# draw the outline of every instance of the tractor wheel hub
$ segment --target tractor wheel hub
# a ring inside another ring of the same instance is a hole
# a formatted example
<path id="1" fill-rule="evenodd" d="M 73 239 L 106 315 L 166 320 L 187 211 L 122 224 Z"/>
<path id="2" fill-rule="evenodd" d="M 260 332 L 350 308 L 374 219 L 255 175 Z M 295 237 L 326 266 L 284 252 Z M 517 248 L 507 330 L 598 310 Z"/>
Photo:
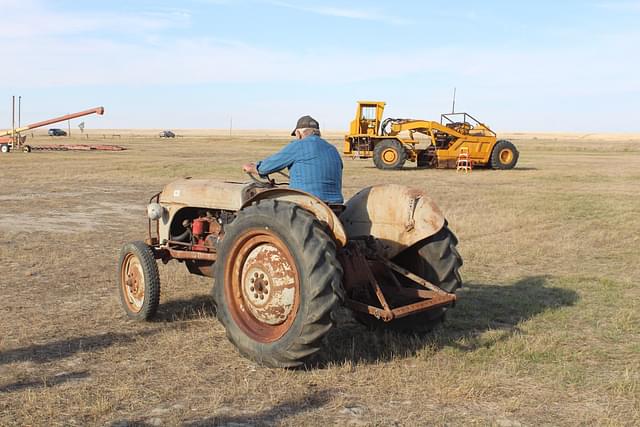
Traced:
<path id="1" fill-rule="evenodd" d="M 293 308 L 296 296 L 295 277 L 295 272 L 286 256 L 278 248 L 271 244 L 265 243 L 254 248 L 248 255 L 243 267 L 241 290 L 245 305 L 253 317 L 263 323 L 271 325 L 279 325 L 287 319 Z"/>
<path id="2" fill-rule="evenodd" d="M 131 255 L 125 259 L 123 284 L 125 297 L 131 310 L 135 312 L 139 311 L 142 307 L 144 303 L 144 275 L 142 270 L 142 266 L 137 258 Z"/>

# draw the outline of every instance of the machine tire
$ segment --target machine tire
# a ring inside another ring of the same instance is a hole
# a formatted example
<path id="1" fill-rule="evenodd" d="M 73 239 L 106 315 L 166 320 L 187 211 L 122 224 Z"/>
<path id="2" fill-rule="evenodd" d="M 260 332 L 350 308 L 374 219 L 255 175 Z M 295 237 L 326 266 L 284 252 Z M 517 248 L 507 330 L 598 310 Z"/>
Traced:
<path id="1" fill-rule="evenodd" d="M 0 152 L 3 153 L 8 153 L 10 150 L 10 148 L 8 144 L 1 144 L 0 147 Z"/>
<path id="2" fill-rule="evenodd" d="M 125 244 L 120 252 L 118 267 L 119 294 L 121 303 L 128 317 L 137 320 L 149 320 L 156 314 L 160 298 L 160 281 L 158 267 L 152 251 L 143 241 L 135 241 Z M 127 283 L 127 278 L 133 282 Z"/>
<path id="3" fill-rule="evenodd" d="M 491 156 L 491 167 L 494 169 L 498 169 L 505 170 L 514 168 L 519 158 L 519 153 L 514 144 L 507 140 L 499 140 L 493 148 Z"/>
<path id="4" fill-rule="evenodd" d="M 23 152 L 26 153 L 31 153 L 32 151 L 32 149 L 30 145 L 25 145 L 23 148 Z"/>
<path id="5" fill-rule="evenodd" d="M 394 139 L 384 139 L 375 144 L 373 155 L 373 159 L 375 166 L 379 169 L 401 169 L 406 161 L 407 159 L 407 154 L 405 149 L 400 142 Z"/>
<path id="6" fill-rule="evenodd" d="M 342 287 L 342 266 L 337 260 L 335 243 L 314 215 L 295 204 L 274 200 L 263 200 L 240 211 L 236 219 L 227 226 L 215 270 L 215 283 L 212 292 L 216 306 L 217 317 L 224 327 L 228 338 L 244 356 L 266 366 L 291 368 L 299 366 L 320 349 L 322 339 L 333 326 L 331 314 L 345 296 Z M 275 259 L 282 261 L 280 267 L 271 261 Z M 294 290 L 293 294 L 285 292 L 285 288 Z M 264 296 L 264 305 L 257 295 Z"/>
<path id="7" fill-rule="evenodd" d="M 459 270 L 463 263 L 462 259 L 456 248 L 458 241 L 455 235 L 446 225 L 434 235 L 415 244 L 392 259 L 392 261 L 448 292 L 453 293 L 463 285 Z M 443 307 L 386 322 L 362 313 L 357 313 L 357 318 L 367 326 L 376 329 L 387 329 L 402 333 L 428 333 L 439 323 L 443 321 L 447 308 Z M 391 305 L 407 304 L 415 301 L 408 300 L 398 295 L 385 295 Z M 421 286 L 399 274 L 393 273 L 403 285 L 420 289 Z"/>

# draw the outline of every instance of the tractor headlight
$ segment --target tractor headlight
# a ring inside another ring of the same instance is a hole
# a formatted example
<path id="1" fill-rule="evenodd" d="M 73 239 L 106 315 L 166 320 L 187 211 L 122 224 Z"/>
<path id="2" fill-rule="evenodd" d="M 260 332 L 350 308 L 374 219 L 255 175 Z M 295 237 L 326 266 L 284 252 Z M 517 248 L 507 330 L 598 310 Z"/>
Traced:
<path id="1" fill-rule="evenodd" d="M 163 214 L 164 210 L 164 208 L 158 203 L 150 203 L 147 207 L 147 213 L 148 217 L 152 220 L 157 220 L 161 218 Z"/>

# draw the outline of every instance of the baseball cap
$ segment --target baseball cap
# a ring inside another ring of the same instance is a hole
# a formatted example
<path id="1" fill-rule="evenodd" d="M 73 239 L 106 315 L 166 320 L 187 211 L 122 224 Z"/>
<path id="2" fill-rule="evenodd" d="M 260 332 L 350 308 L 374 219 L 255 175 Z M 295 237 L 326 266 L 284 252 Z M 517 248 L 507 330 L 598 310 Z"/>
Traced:
<path id="1" fill-rule="evenodd" d="M 295 136 L 295 133 L 296 129 L 306 128 L 317 129 L 319 130 L 319 123 L 309 115 L 306 115 L 299 118 L 295 127 L 291 134 L 291 136 Z"/>

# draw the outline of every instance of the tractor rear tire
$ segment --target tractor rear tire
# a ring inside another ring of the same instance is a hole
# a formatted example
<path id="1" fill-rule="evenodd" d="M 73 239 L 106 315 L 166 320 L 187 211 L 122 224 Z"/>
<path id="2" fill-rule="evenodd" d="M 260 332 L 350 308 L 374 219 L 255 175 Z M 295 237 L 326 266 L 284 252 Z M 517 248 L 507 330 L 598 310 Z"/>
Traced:
<path id="1" fill-rule="evenodd" d="M 450 293 L 454 293 L 462 284 L 462 280 L 459 270 L 463 263 L 462 259 L 456 248 L 458 240 L 446 224 L 439 232 L 432 236 L 415 244 L 392 259 L 392 261 Z M 387 329 L 403 333 L 428 333 L 439 323 L 443 322 L 447 307 L 442 307 L 386 322 L 376 319 L 369 315 L 357 315 L 358 319 L 366 325 L 375 329 Z M 393 306 L 409 304 L 417 301 L 408 299 L 396 294 L 386 295 L 389 303 Z M 425 289 L 419 285 L 403 276 L 394 272 L 399 281 L 405 286 L 418 289 Z"/>
<path id="2" fill-rule="evenodd" d="M 227 226 L 216 266 L 213 293 L 218 318 L 226 330 L 227 337 L 244 356 L 266 366 L 291 368 L 299 366 L 320 349 L 322 339 L 333 326 L 331 315 L 345 295 L 342 286 L 342 268 L 336 257 L 336 244 L 314 215 L 295 204 L 266 199 L 241 210 L 235 220 Z"/>
<path id="3" fill-rule="evenodd" d="M 398 140 L 392 139 L 385 139 L 380 141 L 374 146 L 373 159 L 375 166 L 379 169 L 401 169 L 406 161 L 407 159 L 407 153 L 404 147 Z"/>
<path id="4" fill-rule="evenodd" d="M 492 169 L 498 169 L 505 170 L 514 168 L 519 158 L 519 153 L 514 144 L 507 140 L 499 140 L 493 148 L 490 161 Z"/>
<path id="5" fill-rule="evenodd" d="M 7 144 L 1 144 L 0 147 L 0 152 L 3 153 L 8 153 L 10 150 L 10 146 Z"/>
<path id="6" fill-rule="evenodd" d="M 158 267 L 152 251 L 144 242 L 134 241 L 123 246 L 120 255 L 118 267 L 119 297 L 123 307 L 128 317 L 137 320 L 149 320 L 156 314 L 160 297 L 160 281 Z"/>

